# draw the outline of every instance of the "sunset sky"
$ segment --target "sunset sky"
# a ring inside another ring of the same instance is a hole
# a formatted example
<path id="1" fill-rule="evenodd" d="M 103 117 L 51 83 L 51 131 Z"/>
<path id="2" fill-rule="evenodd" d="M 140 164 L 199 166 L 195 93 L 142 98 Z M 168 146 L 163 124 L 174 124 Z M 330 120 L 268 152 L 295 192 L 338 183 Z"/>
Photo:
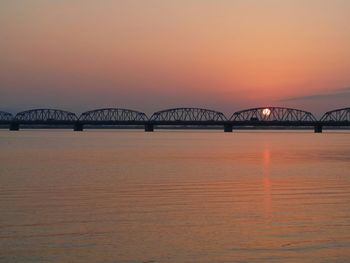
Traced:
<path id="1" fill-rule="evenodd" d="M 44 107 L 64 109 L 79 113 L 86 110 L 104 107 L 120 107 L 141 110 L 148 114 L 161 109 L 184 106 L 203 107 L 221 111 L 228 115 L 236 110 L 267 105 L 294 107 L 311 111 L 318 115 L 332 109 L 350 106 L 350 0 L 178 0 L 174 1 L 158 0 L 93 1 L 88 0 L 60 1 L 32 0 L 1 0 L 0 5 L 0 110 L 15 112 L 31 108 Z"/>

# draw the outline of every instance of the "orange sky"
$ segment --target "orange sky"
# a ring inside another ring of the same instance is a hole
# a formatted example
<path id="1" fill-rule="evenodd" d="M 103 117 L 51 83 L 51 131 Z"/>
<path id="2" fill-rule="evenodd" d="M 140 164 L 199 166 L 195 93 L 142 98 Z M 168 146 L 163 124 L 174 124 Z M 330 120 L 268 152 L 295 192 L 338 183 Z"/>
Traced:
<path id="1" fill-rule="evenodd" d="M 79 112 L 90 109 L 109 106 L 137 109 L 147 113 L 166 108 L 180 106 L 193 106 L 211 108 L 228 113 L 250 107 L 270 105 L 296 107 L 319 113 L 335 108 L 350 106 L 350 1 L 344 0 L 218 0 L 138 1 L 134 0 L 116 1 L 63 0 L 54 2 L 41 0 L 24 1 L 2 0 L 0 6 L 0 109 L 14 111 L 38 107 L 55 107 Z"/>

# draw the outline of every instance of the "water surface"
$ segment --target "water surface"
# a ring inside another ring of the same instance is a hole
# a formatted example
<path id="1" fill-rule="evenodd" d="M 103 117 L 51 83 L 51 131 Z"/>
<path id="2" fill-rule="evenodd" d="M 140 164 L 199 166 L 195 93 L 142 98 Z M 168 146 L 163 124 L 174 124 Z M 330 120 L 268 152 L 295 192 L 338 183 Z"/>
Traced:
<path id="1" fill-rule="evenodd" d="M 88 130 L 83 132 L 30 130 L 12 132 L 1 130 L 0 138 L 0 262 L 247 262 L 345 262 L 350 260 L 350 132 L 334 132 L 315 134 L 309 131 L 263 131 L 224 133 L 220 131 L 162 131 L 150 133 L 134 130 Z"/>

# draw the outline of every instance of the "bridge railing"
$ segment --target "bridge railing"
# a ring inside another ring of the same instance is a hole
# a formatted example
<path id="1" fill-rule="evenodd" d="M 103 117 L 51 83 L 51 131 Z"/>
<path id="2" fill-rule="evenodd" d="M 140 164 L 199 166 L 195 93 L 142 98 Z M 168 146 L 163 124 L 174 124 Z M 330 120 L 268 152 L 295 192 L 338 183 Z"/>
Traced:
<path id="1" fill-rule="evenodd" d="M 33 110 L 28 110 L 17 113 L 15 117 L 14 116 L 14 121 L 21 123 L 55 123 L 64 122 L 66 123 L 73 122 L 77 121 L 77 117 L 74 113 L 67 111 L 56 109 L 31 109 Z"/>
<path id="2" fill-rule="evenodd" d="M 2 111 L 0 111 L 0 122 L 2 122 L 6 123 L 12 121 L 13 117 L 14 116 L 10 113 Z"/>
<path id="3" fill-rule="evenodd" d="M 317 121 L 311 112 L 306 111 L 297 109 L 280 107 L 260 107 L 258 108 L 254 108 L 243 110 L 236 112 L 231 116 L 230 121 L 237 122 L 265 122 L 286 123 L 290 122 L 297 123 L 308 123 Z"/>
<path id="4" fill-rule="evenodd" d="M 143 122 L 148 121 L 148 118 L 146 114 L 142 112 L 134 110 L 119 108 L 104 108 L 100 109 L 97 109 L 85 112 L 80 115 L 79 120 L 80 122 L 85 123 L 105 123 L 107 122 L 114 123 L 121 122 L 119 123 L 126 122 L 130 123 L 135 122 Z"/>
<path id="5" fill-rule="evenodd" d="M 350 107 L 348 108 L 343 108 L 330 111 L 326 112 L 322 117 L 320 121 L 324 123 L 345 123 L 350 122 Z"/>
<path id="6" fill-rule="evenodd" d="M 184 123 L 186 122 L 190 123 L 219 122 L 227 121 L 226 117 L 223 113 L 216 111 L 207 109 L 199 108 L 171 108 L 173 109 L 168 109 L 156 112 L 151 116 L 150 121 L 153 122 L 163 123 L 161 122 L 172 123 L 180 122 Z"/>

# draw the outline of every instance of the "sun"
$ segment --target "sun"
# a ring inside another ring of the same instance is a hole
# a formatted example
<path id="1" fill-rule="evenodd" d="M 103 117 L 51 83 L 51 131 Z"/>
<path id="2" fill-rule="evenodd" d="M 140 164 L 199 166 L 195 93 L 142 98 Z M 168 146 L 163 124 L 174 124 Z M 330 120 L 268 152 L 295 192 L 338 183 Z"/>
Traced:
<path id="1" fill-rule="evenodd" d="M 267 117 L 271 114 L 271 110 L 269 108 L 265 108 L 262 112 L 263 115 Z"/>

